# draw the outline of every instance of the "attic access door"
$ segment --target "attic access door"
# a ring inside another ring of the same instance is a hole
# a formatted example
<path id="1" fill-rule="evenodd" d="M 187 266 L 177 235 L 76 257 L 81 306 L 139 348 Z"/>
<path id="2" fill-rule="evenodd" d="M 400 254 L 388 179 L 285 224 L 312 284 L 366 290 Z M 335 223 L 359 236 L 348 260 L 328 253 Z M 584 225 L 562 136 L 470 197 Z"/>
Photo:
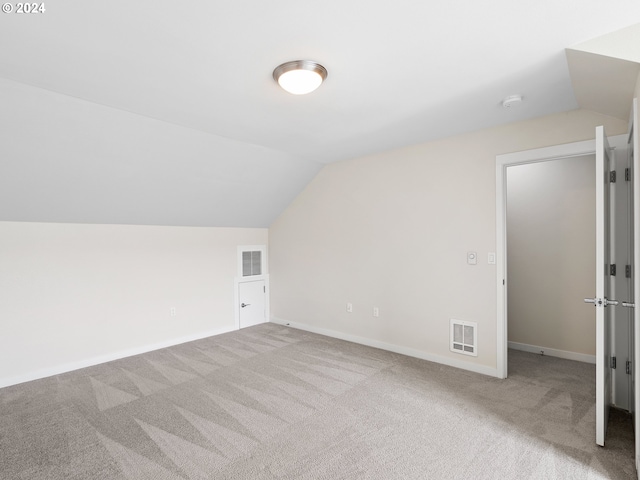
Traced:
<path id="1" fill-rule="evenodd" d="M 266 322 L 266 287 L 265 280 L 244 281 L 238 284 L 238 299 L 240 303 L 239 308 L 239 328 L 245 328 Z"/>
<path id="2" fill-rule="evenodd" d="M 269 317 L 269 278 L 267 272 L 267 251 L 265 245 L 238 246 L 238 275 L 235 280 L 235 304 L 236 324 L 237 328 L 244 328 L 267 322 Z"/>

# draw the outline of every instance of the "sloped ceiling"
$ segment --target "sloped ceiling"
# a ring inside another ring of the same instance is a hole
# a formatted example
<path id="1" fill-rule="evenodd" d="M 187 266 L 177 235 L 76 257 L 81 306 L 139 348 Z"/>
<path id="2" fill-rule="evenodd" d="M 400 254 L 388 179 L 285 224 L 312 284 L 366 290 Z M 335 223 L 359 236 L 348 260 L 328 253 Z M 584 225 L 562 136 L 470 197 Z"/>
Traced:
<path id="1" fill-rule="evenodd" d="M 640 23 L 630 27 L 595 38 L 566 49 L 567 59 L 575 97 L 580 107 L 625 120 L 630 116 L 631 101 L 640 70 Z"/>
<path id="2" fill-rule="evenodd" d="M 212 226 L 268 226 L 326 163 L 578 107 L 564 49 L 630 26 L 640 20 L 640 1 L 621 0 L 605 9 L 596 0 L 517 2 L 511 0 L 432 2 L 366 0 L 309 2 L 287 0 L 222 2 L 197 0 L 183 4 L 164 0 L 112 1 L 60 0 L 46 5 L 44 14 L 0 14 L 0 220 Z M 330 72 L 324 86 L 308 96 L 298 97 L 282 92 L 271 77 L 273 69 L 282 62 L 302 58 L 320 61 Z M 516 92 L 526 99 L 518 109 L 502 109 L 501 99 Z"/>

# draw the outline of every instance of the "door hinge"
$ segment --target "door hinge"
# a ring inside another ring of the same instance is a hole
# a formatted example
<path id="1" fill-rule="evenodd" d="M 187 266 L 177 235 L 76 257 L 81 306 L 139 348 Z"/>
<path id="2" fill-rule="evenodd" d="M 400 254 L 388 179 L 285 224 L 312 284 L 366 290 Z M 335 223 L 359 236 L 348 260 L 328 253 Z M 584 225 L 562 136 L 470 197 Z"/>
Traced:
<path id="1" fill-rule="evenodd" d="M 631 265 L 626 265 L 625 268 L 625 277 L 627 278 L 631 278 Z"/>
<path id="2" fill-rule="evenodd" d="M 610 183 L 616 183 L 616 172 L 615 170 L 610 172 Z"/>
<path id="3" fill-rule="evenodd" d="M 612 276 L 616 276 L 616 264 L 611 264 L 610 267 L 610 275 Z"/>
<path id="4" fill-rule="evenodd" d="M 612 369 L 616 369 L 616 357 L 611 357 L 610 360 L 610 368 Z"/>
<path id="5" fill-rule="evenodd" d="M 632 362 L 628 361 L 626 363 L 626 374 L 631 375 L 631 363 Z"/>
<path id="6" fill-rule="evenodd" d="M 631 175 L 630 168 L 625 168 L 625 181 L 630 181 L 631 177 Z"/>
<path id="7" fill-rule="evenodd" d="M 263 286 L 263 292 L 266 293 L 266 286 Z"/>

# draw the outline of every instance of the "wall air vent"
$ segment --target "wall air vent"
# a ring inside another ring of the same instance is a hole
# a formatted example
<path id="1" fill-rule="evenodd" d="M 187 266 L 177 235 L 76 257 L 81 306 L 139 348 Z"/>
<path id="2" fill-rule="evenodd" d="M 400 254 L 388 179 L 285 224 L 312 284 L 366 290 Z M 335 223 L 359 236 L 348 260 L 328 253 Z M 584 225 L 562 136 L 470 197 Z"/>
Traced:
<path id="1" fill-rule="evenodd" d="M 251 276 L 262 275 L 262 251 L 242 251 L 242 277 Z"/>
<path id="2" fill-rule="evenodd" d="M 450 322 L 450 350 L 453 352 L 473 356 L 477 356 L 477 323 L 451 319 Z"/>
<path id="3" fill-rule="evenodd" d="M 242 245 L 237 247 L 238 257 L 238 277 L 242 278 L 264 276 L 268 274 L 267 261 L 267 249 L 266 245 Z"/>

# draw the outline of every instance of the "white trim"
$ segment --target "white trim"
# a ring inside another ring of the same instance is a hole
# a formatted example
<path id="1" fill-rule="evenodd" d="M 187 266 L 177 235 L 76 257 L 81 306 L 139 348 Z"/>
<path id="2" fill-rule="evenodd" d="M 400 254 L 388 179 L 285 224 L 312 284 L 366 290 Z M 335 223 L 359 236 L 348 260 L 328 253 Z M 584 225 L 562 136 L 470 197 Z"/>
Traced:
<path id="1" fill-rule="evenodd" d="M 313 326 L 301 323 L 287 321 L 275 317 L 271 317 L 270 322 L 318 334 L 384 350 L 441 364 L 477 373 L 494 377 L 498 377 L 498 371 L 494 368 L 465 361 L 428 353 L 423 351 L 414 349 L 354 335 L 347 334 L 333 330 Z"/>
<path id="2" fill-rule="evenodd" d="M 506 221 L 506 170 L 508 166 L 543 162 L 578 156 L 595 154 L 595 139 L 500 155 L 496 155 L 496 270 L 497 302 L 496 329 L 497 333 L 496 354 L 496 368 L 498 378 L 506 378 L 508 373 L 508 363 L 507 348 L 508 344 L 507 297 L 508 282 L 507 276 Z M 608 137 L 611 147 L 626 148 L 627 134 Z"/>
<path id="3" fill-rule="evenodd" d="M 497 334 L 496 345 L 496 357 L 497 377 L 503 379 L 507 378 L 507 323 L 506 319 L 507 305 L 506 262 L 506 166 L 497 161 L 496 186 L 496 273 L 497 309 L 497 323 L 496 330 Z"/>
<path id="4" fill-rule="evenodd" d="M 596 364 L 596 355 L 591 355 L 555 349 L 509 341 L 508 344 L 508 348 L 521 351 L 538 354 L 542 353 L 543 351 L 545 356 L 549 356 L 571 360 L 592 364 Z"/>
<path id="5" fill-rule="evenodd" d="M 0 378 L 0 388 L 61 374 L 88 367 L 145 353 L 177 345 L 234 331 L 231 327 L 217 329 L 153 344 L 142 346 L 76 361 L 38 370 L 13 377 Z"/>

